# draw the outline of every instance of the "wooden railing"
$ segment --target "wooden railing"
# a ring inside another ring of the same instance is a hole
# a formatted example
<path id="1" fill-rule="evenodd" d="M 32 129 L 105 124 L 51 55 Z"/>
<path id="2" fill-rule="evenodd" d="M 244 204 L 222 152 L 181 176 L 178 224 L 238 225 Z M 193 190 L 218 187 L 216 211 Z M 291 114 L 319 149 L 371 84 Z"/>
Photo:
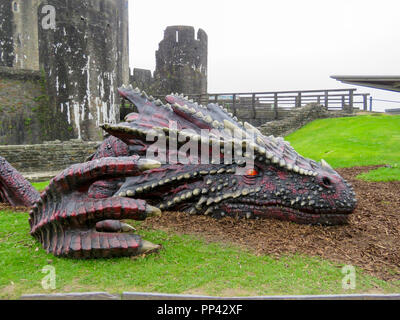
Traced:
<path id="1" fill-rule="evenodd" d="M 306 105 L 312 103 L 322 104 L 330 110 L 341 110 L 345 109 L 352 113 L 353 108 L 358 106 L 359 109 L 368 110 L 368 99 L 369 93 L 355 94 L 356 89 L 333 89 L 313 90 L 291 91 L 261 92 L 227 93 L 210 93 L 206 95 L 188 94 L 189 98 L 202 104 L 215 103 L 222 105 L 239 118 L 259 120 L 262 121 L 266 119 L 272 120 L 284 117 L 288 110 Z M 154 97 L 165 102 L 163 95 Z"/>

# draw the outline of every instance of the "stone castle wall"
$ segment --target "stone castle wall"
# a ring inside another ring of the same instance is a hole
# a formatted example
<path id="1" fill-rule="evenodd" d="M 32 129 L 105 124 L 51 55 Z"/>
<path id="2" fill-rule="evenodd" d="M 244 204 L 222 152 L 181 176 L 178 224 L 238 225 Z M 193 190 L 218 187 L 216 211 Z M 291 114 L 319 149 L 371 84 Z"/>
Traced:
<path id="1" fill-rule="evenodd" d="M 60 171 L 68 167 L 73 164 L 85 162 L 85 159 L 94 152 L 99 142 L 81 142 L 69 141 L 63 142 L 59 141 L 46 144 L 24 145 L 18 145 L 0 146 L 0 156 L 4 157 L 6 160 L 20 172 L 27 172 Z"/>
<path id="2" fill-rule="evenodd" d="M 53 125 L 58 119 L 48 119 L 48 106 L 42 79 L 41 75 L 38 71 L 20 70 L 14 68 L 0 67 L 0 145 L 17 144 L 33 144 L 40 143 L 47 140 L 52 140 L 57 137 L 61 137 L 61 133 L 52 131 Z M 63 137 L 68 140 L 68 135 Z"/>
<path id="3" fill-rule="evenodd" d="M 14 101 L 8 101 L 7 107 L 0 111 L 0 119 L 9 118 L 7 125 L 21 123 L 22 119 L 29 119 L 29 124 L 42 123 L 44 127 L 31 138 L 22 138 L 30 132 L 18 133 L 18 138 L 14 138 L 15 132 L 7 131 L 7 127 L 0 128 L 3 136 L 0 143 L 38 143 L 45 140 L 67 140 L 73 138 L 96 141 L 102 138 L 102 131 L 97 127 L 101 123 L 119 123 L 119 112 L 120 98 L 116 88 L 129 82 L 128 29 L 128 0 L 87 0 L 83 1 L 73 0 L 2 0 L 0 4 L 0 66 L 15 69 L 39 71 L 42 76 L 40 89 L 37 84 L 23 84 L 24 79 L 19 79 L 19 83 L 14 83 L 21 91 L 21 95 L 27 92 L 27 97 L 42 98 L 40 102 L 41 109 L 40 117 L 35 117 L 39 101 L 28 101 L 16 96 L 8 77 L 1 77 L 0 96 L 4 97 L 10 91 Z M 45 6 L 50 6 L 55 9 L 54 28 L 42 23 L 48 13 Z M 10 114 L 10 103 L 16 105 L 11 107 L 16 113 Z M 19 125 L 20 130 L 26 130 L 26 126 Z M 33 92 L 32 86 L 38 88 L 37 92 Z"/>
<path id="4" fill-rule="evenodd" d="M 345 111 L 328 111 L 325 106 L 320 105 L 316 104 L 310 104 L 300 108 L 294 108 L 287 112 L 286 116 L 282 119 L 275 121 L 271 121 L 264 124 L 259 127 L 259 129 L 263 134 L 267 136 L 271 135 L 283 137 L 301 128 L 307 124 L 317 119 L 343 117 L 354 116 L 350 113 Z"/>

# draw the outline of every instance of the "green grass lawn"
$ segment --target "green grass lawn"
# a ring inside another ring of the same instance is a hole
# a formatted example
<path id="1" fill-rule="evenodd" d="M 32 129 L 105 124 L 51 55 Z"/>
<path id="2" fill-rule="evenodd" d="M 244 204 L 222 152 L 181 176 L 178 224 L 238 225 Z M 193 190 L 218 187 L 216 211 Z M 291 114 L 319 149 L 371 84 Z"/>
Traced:
<path id="1" fill-rule="evenodd" d="M 44 190 L 46 188 L 50 181 L 48 180 L 49 181 L 38 182 L 32 183 L 33 187 L 34 187 L 40 192 Z"/>
<path id="2" fill-rule="evenodd" d="M 235 247 L 222 244 L 209 243 L 189 236 L 169 234 L 164 232 L 140 229 L 140 222 L 135 224 L 140 234 L 146 239 L 155 243 L 160 243 L 164 246 L 160 253 L 134 259 L 128 258 L 93 260 L 73 260 L 58 258 L 46 253 L 29 234 L 28 215 L 24 213 L 15 213 L 2 211 L 0 215 L 0 298 L 16 298 L 23 294 L 32 293 L 106 291 L 112 293 L 120 293 L 124 291 L 138 291 L 172 293 L 183 293 L 217 295 L 242 295 L 321 294 L 348 293 L 376 291 L 383 292 L 400 292 L 400 282 L 386 282 L 363 274 L 362 270 L 357 269 L 357 286 L 355 290 L 346 291 L 342 289 L 342 278 L 341 267 L 325 260 L 300 255 L 288 256 L 276 259 L 266 256 L 257 256 Z M 40 284 L 44 276 L 41 271 L 45 265 L 54 266 L 56 274 L 56 289 L 52 291 L 44 290 Z"/>
<path id="3" fill-rule="evenodd" d="M 141 222 L 133 222 L 141 235 L 147 240 L 164 245 L 160 253 L 134 259 L 126 258 L 80 261 L 56 258 L 50 254 L 46 254 L 39 244 L 29 235 L 28 215 L 24 213 L 15 213 L 2 211 L 0 215 L 0 298 L 16 298 L 25 293 L 49 293 L 41 287 L 41 280 L 45 275 L 41 273 L 42 268 L 48 264 L 56 268 L 56 289 L 50 292 L 108 291 L 112 293 L 119 293 L 125 291 L 139 291 L 220 295 L 231 296 L 289 294 L 322 294 L 376 292 L 400 292 L 400 281 L 386 282 L 365 274 L 357 267 L 357 285 L 355 290 L 345 291 L 342 287 L 342 279 L 341 266 L 326 260 L 300 255 L 285 256 L 279 259 L 274 259 L 268 256 L 258 256 L 238 248 L 224 244 L 208 243 L 198 238 L 152 230 L 141 229 Z M 323 158 L 335 167 L 345 167 L 381 164 L 389 164 L 393 168 L 381 168 L 362 176 L 366 180 L 400 180 L 400 116 L 388 116 L 382 115 L 318 120 L 287 137 L 297 151 L 304 156 L 319 160 Z M 39 190 L 43 190 L 49 181 L 33 185 Z"/>
<path id="4" fill-rule="evenodd" d="M 335 168 L 387 164 L 392 166 L 392 168 L 383 168 L 371 171 L 370 173 L 362 175 L 363 179 L 375 181 L 381 181 L 400 180 L 400 116 L 371 115 L 352 117 L 316 120 L 286 137 L 291 143 L 295 150 L 304 156 L 317 160 L 324 159 Z"/>

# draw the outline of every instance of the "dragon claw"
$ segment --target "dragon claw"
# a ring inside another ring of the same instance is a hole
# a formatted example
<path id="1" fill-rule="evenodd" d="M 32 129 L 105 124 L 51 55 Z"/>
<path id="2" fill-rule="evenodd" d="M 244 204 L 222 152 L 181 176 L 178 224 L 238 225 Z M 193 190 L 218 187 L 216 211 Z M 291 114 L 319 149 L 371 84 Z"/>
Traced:
<path id="1" fill-rule="evenodd" d="M 140 170 L 143 171 L 159 168 L 161 165 L 162 164 L 158 161 L 151 159 L 142 158 L 138 160 L 138 164 L 137 165 Z"/>
<path id="2" fill-rule="evenodd" d="M 146 209 L 147 217 L 160 217 L 161 215 L 161 210 L 155 207 L 148 205 L 146 205 Z"/>

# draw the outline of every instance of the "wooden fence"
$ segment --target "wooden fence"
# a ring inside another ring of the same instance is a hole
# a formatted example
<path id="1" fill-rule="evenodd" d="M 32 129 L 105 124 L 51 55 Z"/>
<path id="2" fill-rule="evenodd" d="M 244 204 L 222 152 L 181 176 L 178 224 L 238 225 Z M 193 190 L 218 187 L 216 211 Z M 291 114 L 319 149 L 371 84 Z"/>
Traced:
<path id="1" fill-rule="evenodd" d="M 322 90 L 286 91 L 268 92 L 232 93 L 211 93 L 204 95 L 188 94 L 188 97 L 202 104 L 217 103 L 223 106 L 240 119 L 245 120 L 255 125 L 259 125 L 268 121 L 282 119 L 294 108 L 298 108 L 311 103 L 315 103 L 323 105 L 330 110 L 347 110 L 351 113 L 354 107 L 368 111 L 368 99 L 369 93 L 355 94 L 356 89 L 324 89 Z M 154 96 L 164 101 L 165 101 L 163 96 Z"/>

